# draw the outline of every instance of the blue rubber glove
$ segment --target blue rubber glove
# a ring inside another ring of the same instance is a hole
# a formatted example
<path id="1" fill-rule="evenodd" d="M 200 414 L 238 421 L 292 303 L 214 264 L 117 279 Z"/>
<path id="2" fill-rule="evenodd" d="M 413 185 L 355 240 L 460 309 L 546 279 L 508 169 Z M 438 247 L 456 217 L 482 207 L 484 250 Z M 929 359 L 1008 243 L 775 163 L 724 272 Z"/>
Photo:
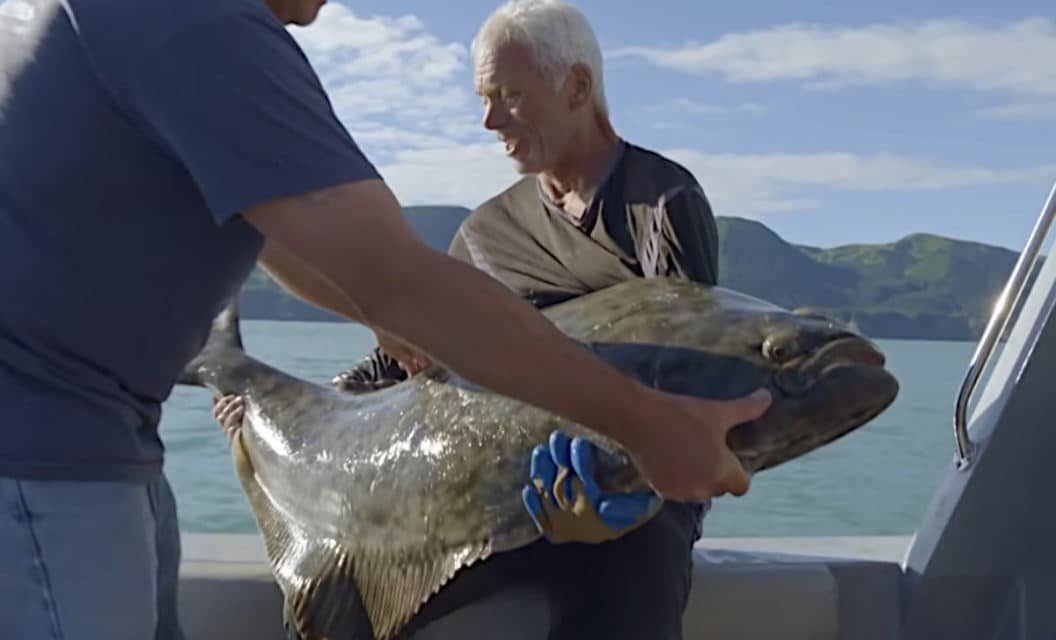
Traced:
<path id="1" fill-rule="evenodd" d="M 540 532 L 551 542 L 598 543 L 618 538 L 644 523 L 661 507 L 661 500 L 653 491 L 613 494 L 603 493 L 594 476 L 595 445 L 584 438 L 571 438 L 558 430 L 551 435 L 549 446 L 540 445 L 533 451 L 529 482 L 522 491 L 523 502 Z"/>

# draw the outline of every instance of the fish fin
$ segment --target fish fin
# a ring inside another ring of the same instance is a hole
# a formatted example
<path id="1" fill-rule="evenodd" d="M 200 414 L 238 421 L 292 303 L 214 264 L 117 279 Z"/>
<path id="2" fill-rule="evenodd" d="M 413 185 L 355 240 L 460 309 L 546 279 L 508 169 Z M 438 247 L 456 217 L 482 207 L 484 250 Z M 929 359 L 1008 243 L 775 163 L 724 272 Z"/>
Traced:
<path id="1" fill-rule="evenodd" d="M 231 298 L 224 308 L 214 317 L 207 340 L 201 351 L 187 364 L 176 380 L 177 384 L 192 386 L 206 386 L 202 373 L 201 368 L 209 359 L 209 354 L 217 351 L 234 349 L 240 351 L 244 350 L 239 323 L 240 316 L 239 312 L 238 295 Z"/>
<path id="2" fill-rule="evenodd" d="M 421 608 L 428 601 L 461 570 L 487 557 L 490 553 L 490 546 L 486 541 L 453 549 L 432 549 L 399 550 L 361 549 L 356 551 L 355 578 L 366 610 L 369 614 L 378 640 L 388 640 L 396 636 Z"/>
<path id="3" fill-rule="evenodd" d="M 243 345 L 239 324 L 240 317 L 238 297 L 234 296 L 227 304 L 214 318 L 206 347 L 220 346 L 237 348 L 242 351 Z"/>
<path id="4" fill-rule="evenodd" d="M 340 639 L 345 640 L 383 640 L 385 636 L 375 633 L 374 626 L 354 575 L 355 567 L 350 555 L 343 552 L 333 540 L 319 540 L 306 532 L 293 530 L 275 531 L 284 527 L 279 519 L 271 522 L 272 536 L 265 535 L 270 556 L 281 589 L 285 597 L 286 622 L 293 627 L 304 640 Z"/>
<path id="5" fill-rule="evenodd" d="M 237 475 L 242 484 L 257 520 L 267 556 L 279 587 L 284 595 L 284 614 L 286 623 L 294 628 L 303 640 L 339 639 L 344 640 L 377 640 L 356 584 L 351 576 L 348 556 L 335 552 L 336 546 L 330 541 L 321 541 L 297 525 L 275 508 L 256 478 L 254 469 L 241 439 L 242 431 L 237 431 L 232 443 L 232 454 Z"/>
<path id="6" fill-rule="evenodd" d="M 492 548 L 488 540 L 453 548 L 378 549 L 346 544 L 305 530 L 274 505 L 256 480 L 249 458 L 241 444 L 239 432 L 234 443 L 236 469 L 253 508 L 273 572 L 284 595 L 288 621 L 304 639 L 390 640 L 395 637 L 429 599 L 462 569 L 489 556 Z"/>

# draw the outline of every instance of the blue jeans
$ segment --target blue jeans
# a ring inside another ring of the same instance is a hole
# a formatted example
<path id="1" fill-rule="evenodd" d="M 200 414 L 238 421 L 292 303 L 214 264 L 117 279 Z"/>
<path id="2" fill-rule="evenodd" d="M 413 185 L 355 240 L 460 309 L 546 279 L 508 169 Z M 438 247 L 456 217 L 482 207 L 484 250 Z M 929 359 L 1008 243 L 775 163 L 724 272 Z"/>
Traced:
<path id="1" fill-rule="evenodd" d="M 105 482 L 42 482 L 0 477 L 0 637 L 34 640 L 184 640 L 177 618 L 177 582 L 180 557 L 179 530 L 174 496 L 163 474 L 148 484 Z"/>

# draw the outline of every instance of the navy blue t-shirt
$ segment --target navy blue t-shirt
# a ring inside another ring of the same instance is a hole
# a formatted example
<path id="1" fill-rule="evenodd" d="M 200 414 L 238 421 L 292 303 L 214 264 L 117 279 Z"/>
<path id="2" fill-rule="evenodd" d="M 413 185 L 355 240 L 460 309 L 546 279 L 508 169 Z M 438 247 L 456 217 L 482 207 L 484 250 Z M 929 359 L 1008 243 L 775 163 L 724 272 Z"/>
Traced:
<path id="1" fill-rule="evenodd" d="M 44 479 L 144 481 L 160 471 L 163 449 L 157 430 L 161 408 L 181 368 L 203 345 L 211 320 L 252 269 L 264 239 L 238 215 L 255 203 L 379 175 L 338 121 L 313 69 L 290 35 L 261 0 L 0 0 L 0 476 Z"/>

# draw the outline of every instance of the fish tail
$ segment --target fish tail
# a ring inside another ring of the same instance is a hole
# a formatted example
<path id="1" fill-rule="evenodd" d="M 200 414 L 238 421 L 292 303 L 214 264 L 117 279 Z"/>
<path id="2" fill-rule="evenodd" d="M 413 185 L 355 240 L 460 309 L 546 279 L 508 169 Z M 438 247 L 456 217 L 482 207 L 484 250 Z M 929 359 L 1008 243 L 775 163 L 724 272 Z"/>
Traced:
<path id="1" fill-rule="evenodd" d="M 239 323 L 238 298 L 236 294 L 214 318 L 207 341 L 199 353 L 185 367 L 176 380 L 179 385 L 207 387 L 206 372 L 210 369 L 209 365 L 214 363 L 224 355 L 229 355 L 233 352 L 244 353 L 242 338 Z"/>

